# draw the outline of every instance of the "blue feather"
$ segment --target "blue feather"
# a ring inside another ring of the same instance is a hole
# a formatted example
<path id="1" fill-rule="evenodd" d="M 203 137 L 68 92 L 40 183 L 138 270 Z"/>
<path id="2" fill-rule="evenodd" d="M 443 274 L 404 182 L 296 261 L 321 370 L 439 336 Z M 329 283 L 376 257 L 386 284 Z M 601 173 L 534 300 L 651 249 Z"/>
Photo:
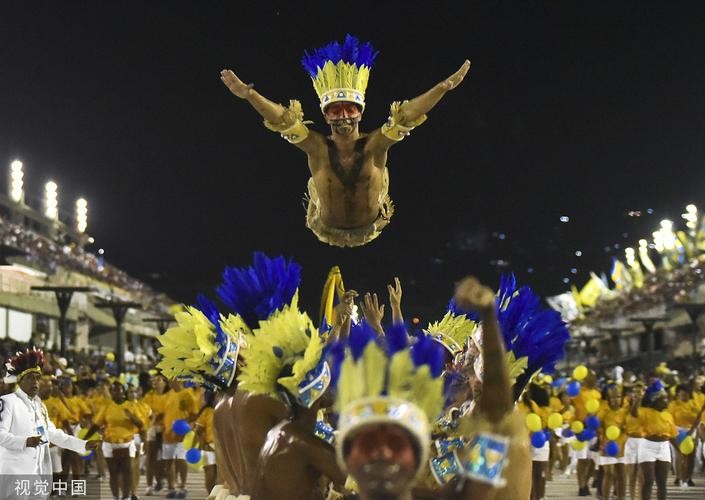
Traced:
<path id="1" fill-rule="evenodd" d="M 526 356 L 528 360 L 528 366 L 524 373 L 516 379 L 515 394 L 519 394 L 532 375 L 539 370 L 550 371 L 554 369 L 555 363 L 565 355 L 565 345 L 571 337 L 568 330 L 557 311 L 541 308 L 539 297 L 527 286 L 518 289 L 514 275 L 503 275 L 500 284 L 500 289 L 497 295 L 497 316 L 506 349 L 514 353 L 517 359 Z"/>
<path id="2" fill-rule="evenodd" d="M 223 282 L 216 290 L 217 294 L 221 301 L 235 313 L 240 315 L 250 328 L 256 328 L 259 321 L 267 318 L 273 313 L 290 303 L 300 283 L 301 277 L 301 267 L 290 259 L 286 260 L 282 257 L 270 258 L 260 252 L 255 252 L 253 265 L 246 268 L 227 267 L 223 273 Z"/>
<path id="3" fill-rule="evenodd" d="M 365 348 L 370 341 L 374 341 L 378 338 L 378 333 L 363 319 L 360 323 L 351 325 L 350 333 L 348 339 L 348 344 L 355 361 L 357 361 L 363 353 Z"/>
<path id="4" fill-rule="evenodd" d="M 422 335 L 410 349 L 412 360 L 417 367 L 424 364 L 429 365 L 432 376 L 437 377 L 441 375 L 443 368 L 445 356 L 445 351 L 441 344 L 435 341 L 429 335 Z"/>
<path id="5" fill-rule="evenodd" d="M 323 67 L 327 61 L 331 61 L 335 64 L 342 60 L 347 63 L 355 64 L 357 67 L 364 66 L 371 68 L 379 52 L 374 49 L 370 42 L 361 44 L 359 39 L 349 34 L 347 34 L 342 45 L 336 41 L 330 43 L 322 47 L 305 52 L 301 62 L 303 66 L 311 77 L 315 78 L 319 69 Z"/>
<path id="6" fill-rule="evenodd" d="M 402 350 L 409 345 L 409 338 L 405 327 L 402 323 L 401 325 L 393 325 L 385 330 L 385 339 L 387 348 L 387 352 L 390 357 L 397 352 Z"/>
<path id="7" fill-rule="evenodd" d="M 455 298 L 451 298 L 446 309 L 450 312 L 455 316 L 464 316 L 472 321 L 476 322 L 480 322 L 480 317 L 476 312 L 472 311 L 464 310 L 456 303 Z"/>

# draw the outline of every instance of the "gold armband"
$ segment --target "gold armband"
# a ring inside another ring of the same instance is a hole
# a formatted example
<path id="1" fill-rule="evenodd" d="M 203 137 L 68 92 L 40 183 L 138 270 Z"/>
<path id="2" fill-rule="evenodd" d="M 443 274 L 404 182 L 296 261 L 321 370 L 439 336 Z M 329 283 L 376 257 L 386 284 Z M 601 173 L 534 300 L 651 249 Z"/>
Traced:
<path id="1" fill-rule="evenodd" d="M 426 121 L 427 116 L 423 115 L 413 123 L 403 125 L 400 123 L 401 115 L 401 106 L 404 104 L 397 101 L 391 104 L 389 117 L 386 123 L 382 126 L 381 131 L 382 134 L 389 139 L 395 141 L 400 141 L 410 134 L 411 130 Z"/>
<path id="2" fill-rule="evenodd" d="M 291 100 L 289 106 L 282 115 L 279 123 L 274 123 L 264 120 L 265 127 L 272 131 L 279 132 L 282 138 L 293 144 L 299 143 L 306 139 L 309 133 L 306 123 L 311 123 L 303 121 L 303 113 L 300 102 L 296 100 Z"/>

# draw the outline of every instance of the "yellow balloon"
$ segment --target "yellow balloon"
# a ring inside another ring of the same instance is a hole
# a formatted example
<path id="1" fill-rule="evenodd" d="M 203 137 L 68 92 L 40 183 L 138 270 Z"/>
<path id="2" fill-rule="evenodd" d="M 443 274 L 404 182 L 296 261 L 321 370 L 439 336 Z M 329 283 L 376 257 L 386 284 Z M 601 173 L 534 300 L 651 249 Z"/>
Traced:
<path id="1" fill-rule="evenodd" d="M 536 432 L 542 429 L 542 425 L 541 418 L 536 413 L 531 413 L 526 416 L 525 420 L 526 426 L 531 432 Z"/>
<path id="2" fill-rule="evenodd" d="M 579 365 L 574 369 L 573 374 L 573 379 L 580 381 L 584 379 L 588 374 L 588 368 L 583 365 Z"/>
<path id="3" fill-rule="evenodd" d="M 694 452 L 695 446 L 694 439 L 690 436 L 685 437 L 679 446 L 679 449 L 683 455 L 688 455 Z"/>
<path id="4" fill-rule="evenodd" d="M 185 450 L 187 451 L 192 448 L 197 448 L 199 443 L 198 444 L 196 433 L 191 429 L 186 435 L 185 433 L 182 443 Z M 204 454 L 202 451 L 200 460 L 196 463 L 187 462 L 188 466 L 194 469 L 201 469 L 204 464 Z"/>
<path id="5" fill-rule="evenodd" d="M 548 416 L 547 422 L 549 429 L 554 430 L 562 426 L 563 422 L 563 418 L 561 414 L 559 413 L 553 413 Z"/>
<path id="6" fill-rule="evenodd" d="M 611 426 L 608 426 L 605 433 L 608 439 L 611 440 L 617 440 L 621 433 L 620 428 L 614 425 L 609 425 Z"/>
<path id="7" fill-rule="evenodd" d="M 579 451 L 583 449 L 587 444 L 588 443 L 584 441 L 580 441 L 576 439 L 572 443 L 572 445 L 574 449 Z"/>
<path id="8" fill-rule="evenodd" d="M 545 375 L 543 378 L 543 382 L 546 384 L 551 384 L 553 383 L 553 379 L 552 376 L 548 375 Z"/>
<path id="9" fill-rule="evenodd" d="M 77 430 L 76 436 L 80 439 L 85 439 L 86 433 L 87 435 L 89 428 L 79 427 L 78 432 Z M 96 432 L 91 436 L 90 440 L 100 440 L 101 436 Z M 86 457 L 92 453 L 92 451 L 88 451 L 84 453 L 79 453 L 80 456 Z"/>
<path id="10" fill-rule="evenodd" d="M 571 425 L 571 430 L 572 430 L 574 434 L 578 434 L 584 430 L 584 426 L 582 422 L 578 421 L 574 421 Z"/>
<path id="11" fill-rule="evenodd" d="M 114 361 L 115 359 L 115 354 L 112 352 L 110 352 L 105 355 L 105 359 L 108 361 Z"/>
<path id="12" fill-rule="evenodd" d="M 592 414 L 596 413 L 599 409 L 600 404 L 598 400 L 596 399 L 590 399 L 585 403 L 585 407 L 588 413 Z"/>

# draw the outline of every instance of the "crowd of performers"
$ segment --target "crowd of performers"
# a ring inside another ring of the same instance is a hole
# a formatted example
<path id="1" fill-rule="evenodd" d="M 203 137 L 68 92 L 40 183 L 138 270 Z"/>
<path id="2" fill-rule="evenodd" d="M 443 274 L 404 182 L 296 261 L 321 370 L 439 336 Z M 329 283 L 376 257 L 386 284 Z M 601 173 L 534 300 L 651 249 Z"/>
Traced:
<path id="1" fill-rule="evenodd" d="M 619 366 L 599 375 L 584 366 L 575 368 L 571 379 L 540 375 L 529 384 L 517 407 L 524 415 L 532 446 L 532 498 L 543 498 L 547 479 L 551 481 L 552 473 L 577 474 L 578 496 L 591 496 L 590 483 L 597 498 L 651 498 L 654 485 L 658 499 L 666 498 L 666 485 L 671 472 L 674 484 L 683 488 L 694 486 L 693 475 L 697 464 L 702 471 L 703 463 L 702 442 L 705 432 L 705 374 L 686 375 L 668 370 L 663 364 L 643 373 L 627 373 Z"/>
<path id="2" fill-rule="evenodd" d="M 226 269 L 216 293 L 219 305 L 205 295 L 175 315 L 176 325 L 160 337 L 162 359 L 151 373 L 133 378 L 59 374 L 46 367 L 41 352 L 29 348 L 10 359 L 0 407 L 0 474 L 54 474 L 54 480 L 96 475 L 108 478 L 114 499 L 135 498 L 143 473 L 149 495 L 184 498 L 189 468 L 203 468 L 209 499 L 410 498 L 541 499 L 552 474 L 576 472 L 579 494 L 609 497 L 664 498 L 671 469 L 679 486 L 689 487 L 702 445 L 705 377 L 663 372 L 633 373 L 619 369 L 599 374 L 582 365 L 566 375 L 554 370 L 570 334 L 557 312 L 542 307 L 536 294 L 506 275 L 496 292 L 468 276 L 449 288 L 450 301 L 437 320 L 419 328 L 403 321 L 401 282 L 388 286 L 391 322 L 377 296 L 345 290 L 339 269 L 333 268 L 325 286 L 317 323 L 299 308 L 300 267 L 290 260 L 256 253 L 252 266 Z M 33 408 L 36 427 L 25 425 L 22 405 Z M 25 460 L 21 471 L 7 456 Z"/>
<path id="3" fill-rule="evenodd" d="M 50 476 L 51 484 L 83 479 L 109 480 L 113 498 L 136 498 L 142 474 L 147 483 L 146 495 L 159 494 L 172 498 L 185 497 L 188 469 L 185 455 L 190 450 L 199 456 L 191 458 L 194 467 L 204 468 L 206 487 L 215 485 L 215 461 L 213 431 L 214 392 L 201 385 L 169 380 L 155 369 L 134 378 L 125 372 L 119 376 L 97 376 L 65 365 L 57 370 L 40 350 L 28 349 L 10 358 L 7 375 L 0 388 L 3 404 L 0 408 L 0 474 L 7 475 L 9 482 L 5 485 L 11 489 L 13 476 L 22 477 L 29 475 Z M 40 408 L 39 415 L 47 421 L 41 427 L 62 432 L 77 439 L 69 449 L 63 442 L 55 442 L 51 433 L 41 440 L 49 441 L 45 449 L 27 438 L 43 434 L 32 425 L 27 436 L 19 436 L 22 415 L 13 411 L 12 400 L 6 399 L 9 393 Z M 30 462 L 19 465 L 9 460 L 13 455 L 24 454 Z M 13 439 L 20 437 L 24 446 L 14 446 Z M 96 445 L 84 447 L 87 441 Z"/>

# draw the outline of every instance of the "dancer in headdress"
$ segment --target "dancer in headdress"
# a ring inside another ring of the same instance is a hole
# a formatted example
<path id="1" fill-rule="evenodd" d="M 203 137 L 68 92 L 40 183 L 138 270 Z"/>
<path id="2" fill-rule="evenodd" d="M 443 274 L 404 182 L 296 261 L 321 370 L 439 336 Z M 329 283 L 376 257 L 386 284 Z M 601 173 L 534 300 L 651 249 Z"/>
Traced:
<path id="1" fill-rule="evenodd" d="M 442 413 L 444 402 L 444 348 L 425 334 L 415 342 L 410 342 L 403 327 L 398 325 L 389 329 L 381 339 L 371 328 L 354 329 L 344 351 L 336 355 L 337 388 L 338 434 L 336 440 L 337 459 L 350 476 L 363 499 L 382 497 L 402 499 L 419 498 L 490 498 L 494 493 L 493 486 L 501 481 L 506 460 L 508 437 L 487 432 L 477 432 L 470 441 L 459 444 L 441 464 L 449 482 L 444 488 L 431 491 L 413 486 L 424 473 L 431 444 L 431 423 Z M 502 421 L 512 410 L 511 391 L 504 361 L 505 355 L 494 316 L 494 293 L 473 278 L 465 278 L 456 289 L 456 298 L 465 308 L 477 310 L 486 319 L 484 355 L 488 368 L 485 372 L 488 388 L 494 394 L 481 400 L 479 410 L 486 419 Z"/>
<path id="2" fill-rule="evenodd" d="M 462 398 L 448 404 L 441 419 L 436 424 L 440 448 L 457 439 L 467 439 L 468 435 L 478 429 L 493 428 L 486 422 L 475 418 L 472 425 L 465 423 L 459 425 L 463 416 L 477 416 L 478 403 L 496 406 L 497 389 L 489 385 L 488 369 L 497 370 L 495 366 L 488 367 L 484 353 L 487 335 L 486 328 L 495 324 L 464 308 L 455 297 L 449 302 L 448 311 L 441 321 L 429 324 L 425 331 L 446 349 L 448 387 L 471 388 L 470 399 L 461 403 Z M 565 343 L 569 340 L 569 334 L 558 312 L 541 308 L 539 299 L 529 287 L 518 287 L 514 276 L 508 275 L 502 277 L 499 289 L 495 297 L 494 310 L 506 352 L 502 364 L 509 375 L 514 401 L 518 400 L 530 380 L 541 371 L 551 371 L 556 362 L 563 356 Z M 512 480 L 496 492 L 496 498 L 516 499 L 529 498 L 531 485 L 531 469 L 532 455 L 537 457 L 548 452 L 548 443 L 539 450 L 530 446 L 523 418 L 517 411 L 501 420 L 496 418 L 490 420 L 495 431 L 512 436 L 507 474 Z M 432 471 L 438 469 L 443 452 L 439 452 L 430 463 Z M 438 472 L 433 475 L 442 484 L 448 478 Z"/>
<path id="3" fill-rule="evenodd" d="M 312 79 L 326 123 L 331 126 L 331 135 L 327 137 L 307 127 L 300 102 L 292 99 L 288 108 L 267 99 L 229 70 L 221 71 L 221 79 L 234 95 L 249 102 L 264 119 L 265 126 L 306 153 L 311 176 L 308 182 L 308 202 L 306 225 L 323 243 L 343 247 L 361 246 L 378 237 L 382 229 L 388 225 L 394 212 L 394 206 L 388 194 L 389 177 L 386 165 L 389 148 L 409 135 L 412 130 L 426 120 L 426 115 L 446 93 L 460 84 L 469 70 L 470 62 L 466 60 L 458 71 L 434 86 L 427 92 L 411 100 L 392 103 L 388 121 L 381 127 L 368 134 L 360 133 L 358 126 L 365 108 L 365 93 L 372 66 L 378 53 L 369 42 L 363 44 L 355 37 L 347 35 L 343 43 L 333 42 L 304 55 L 302 62 Z"/>

